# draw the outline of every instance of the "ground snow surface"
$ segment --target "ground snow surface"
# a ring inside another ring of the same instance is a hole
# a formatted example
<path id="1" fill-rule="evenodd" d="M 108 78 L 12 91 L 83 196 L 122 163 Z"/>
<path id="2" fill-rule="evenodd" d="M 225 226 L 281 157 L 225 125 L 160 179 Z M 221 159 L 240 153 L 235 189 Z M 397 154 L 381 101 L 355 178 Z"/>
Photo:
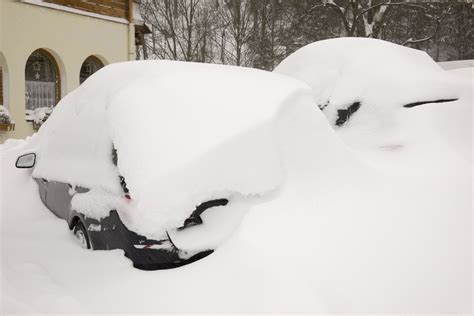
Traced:
<path id="1" fill-rule="evenodd" d="M 25 150 L 26 141 L 10 141 L 1 147 L 2 271 L 3 312 L 19 312 L 233 312 L 469 312 L 471 307 L 472 161 L 471 157 L 472 96 L 464 83 L 453 87 L 460 90 L 458 102 L 420 106 L 403 112 L 404 118 L 396 121 L 395 127 L 410 132 L 413 137 L 399 138 L 395 144 L 388 134 L 377 135 L 376 140 L 393 146 L 384 147 L 347 144 L 341 139 L 359 139 L 349 131 L 358 124 L 347 124 L 344 138 L 340 130 L 335 131 L 315 105 L 308 102 L 305 93 L 295 94 L 274 120 L 277 146 L 285 180 L 278 189 L 261 197 L 242 198 L 236 194 L 233 215 L 243 222 L 212 255 L 188 266 L 173 270 L 148 272 L 136 270 L 120 251 L 87 251 L 76 245 L 64 222 L 56 218 L 40 202 L 35 184 L 29 171 L 13 168 L 16 156 Z M 432 94 L 439 93 L 436 86 Z M 184 243 L 187 236 L 180 235 Z M 225 231 L 213 232 L 225 235 Z"/>

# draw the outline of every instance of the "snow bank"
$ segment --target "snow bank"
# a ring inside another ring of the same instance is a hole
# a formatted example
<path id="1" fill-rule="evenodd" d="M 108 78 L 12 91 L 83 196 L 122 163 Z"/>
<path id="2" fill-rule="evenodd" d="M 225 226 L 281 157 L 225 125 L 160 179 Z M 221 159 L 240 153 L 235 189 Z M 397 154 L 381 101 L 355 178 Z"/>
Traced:
<path id="1" fill-rule="evenodd" d="M 122 195 L 118 179 L 119 174 L 125 177 L 132 199 L 131 210 L 122 216 L 130 227 L 149 236 L 162 233 L 161 229 L 180 226 L 198 204 L 209 199 L 229 197 L 233 195 L 258 195 L 272 191 L 282 183 L 283 174 L 274 137 L 274 119 L 282 107 L 290 106 L 294 95 L 310 93 L 307 86 L 292 79 L 262 71 L 234 67 L 165 61 L 147 61 L 114 64 L 103 68 L 60 102 L 51 116 L 39 131 L 38 162 L 33 175 L 87 187 L 99 187 L 102 191 L 114 195 Z M 118 155 L 118 169 L 112 162 L 112 145 L 116 148 Z"/>
<path id="2" fill-rule="evenodd" d="M 10 114 L 8 110 L 5 106 L 1 105 L 0 106 L 0 124 L 9 124 L 14 122 L 12 120 Z"/>

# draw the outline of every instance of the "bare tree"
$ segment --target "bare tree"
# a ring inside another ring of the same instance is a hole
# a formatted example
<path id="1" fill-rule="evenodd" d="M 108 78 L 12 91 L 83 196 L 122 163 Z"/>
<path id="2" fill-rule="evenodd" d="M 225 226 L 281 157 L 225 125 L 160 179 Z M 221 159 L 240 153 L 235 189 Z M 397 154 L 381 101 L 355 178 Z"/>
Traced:
<path id="1" fill-rule="evenodd" d="M 351 36 L 383 38 L 383 31 L 387 24 L 387 19 L 392 7 L 403 7 L 418 10 L 428 18 L 430 19 L 434 27 L 430 34 L 426 34 L 419 38 L 408 38 L 401 42 L 404 45 L 419 43 L 429 40 L 435 36 L 438 31 L 440 26 L 450 9 L 437 12 L 436 7 L 428 3 L 414 3 L 406 1 L 378 0 L 368 0 L 364 1 L 350 0 L 322 0 L 320 4 L 315 5 L 312 9 L 320 7 L 325 7 L 336 11 L 340 19 L 343 26 L 341 36 Z"/>
<path id="2" fill-rule="evenodd" d="M 193 61 L 206 61 L 208 57 L 206 53 L 206 44 L 210 35 L 213 17 L 211 8 L 209 6 L 210 0 L 143 0 L 141 3 L 141 9 L 145 22 L 152 27 L 152 36 L 147 41 L 147 46 L 154 55 L 159 58 L 166 59 Z"/>
<path id="3" fill-rule="evenodd" d="M 249 47 L 248 45 L 252 35 L 253 26 L 252 1 L 248 0 L 221 0 L 216 2 L 218 3 L 218 9 L 217 11 L 221 30 L 220 38 L 216 40 L 216 44 L 219 45 L 222 53 L 221 59 L 222 63 L 227 63 L 237 65 L 243 65 L 248 66 L 252 63 L 249 58 Z"/>
<path id="4" fill-rule="evenodd" d="M 425 13 L 426 16 L 430 18 L 435 25 L 431 33 L 421 38 L 415 39 L 411 37 L 405 40 L 402 44 L 403 45 L 418 44 L 427 41 L 431 40 L 435 35 L 437 35 L 441 25 L 444 19 L 451 13 L 452 7 L 448 7 L 439 14 L 438 15 L 434 15 L 427 13 Z"/>
<path id="5" fill-rule="evenodd" d="M 277 0 L 260 0 L 253 3 L 252 13 L 253 15 L 253 28 L 249 46 L 252 52 L 252 56 L 253 62 L 252 66 L 256 68 L 271 70 L 286 56 L 285 40 L 285 34 L 287 33 L 289 24 L 283 18 L 285 5 L 281 1 Z"/>
<path id="6" fill-rule="evenodd" d="M 345 36 L 369 37 L 382 39 L 428 51 L 434 58 L 445 60 L 451 56 L 462 56 L 462 58 L 474 58 L 473 39 L 473 5 L 468 0 L 460 1 L 453 0 L 437 2 L 390 0 L 141 0 L 142 15 L 153 34 L 146 36 L 143 54 L 147 53 L 152 58 L 181 60 L 239 65 L 271 70 L 283 59 L 295 50 L 309 43 L 324 39 Z"/>

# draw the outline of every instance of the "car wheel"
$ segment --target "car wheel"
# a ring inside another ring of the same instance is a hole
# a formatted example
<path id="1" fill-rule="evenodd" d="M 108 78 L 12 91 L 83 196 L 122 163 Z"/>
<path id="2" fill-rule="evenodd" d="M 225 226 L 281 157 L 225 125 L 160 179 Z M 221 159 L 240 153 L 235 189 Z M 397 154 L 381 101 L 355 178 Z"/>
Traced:
<path id="1" fill-rule="evenodd" d="M 78 241 L 81 247 L 85 248 L 86 249 L 91 249 L 89 239 L 86 229 L 81 221 L 78 221 L 74 227 L 73 231 L 74 235 Z"/>

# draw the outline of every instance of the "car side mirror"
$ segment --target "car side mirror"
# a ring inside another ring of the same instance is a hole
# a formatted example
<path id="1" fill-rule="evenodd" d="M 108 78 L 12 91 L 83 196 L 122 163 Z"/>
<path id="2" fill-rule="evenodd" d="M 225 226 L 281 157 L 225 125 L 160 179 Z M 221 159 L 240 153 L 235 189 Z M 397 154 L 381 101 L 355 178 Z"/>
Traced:
<path id="1" fill-rule="evenodd" d="M 15 164 L 16 168 L 30 168 L 34 167 L 36 159 L 36 154 L 34 153 L 27 153 L 29 154 L 25 154 L 18 157 Z"/>

